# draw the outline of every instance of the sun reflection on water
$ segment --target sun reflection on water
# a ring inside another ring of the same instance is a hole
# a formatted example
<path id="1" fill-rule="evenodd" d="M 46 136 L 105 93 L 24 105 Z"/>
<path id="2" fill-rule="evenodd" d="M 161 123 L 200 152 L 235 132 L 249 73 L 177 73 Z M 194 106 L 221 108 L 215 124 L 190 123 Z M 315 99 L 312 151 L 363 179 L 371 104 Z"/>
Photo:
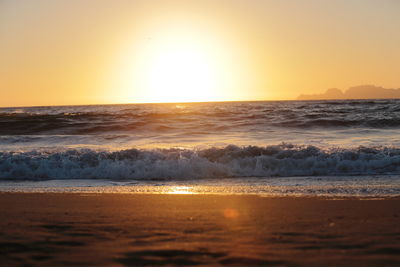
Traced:
<path id="1" fill-rule="evenodd" d="M 193 188 L 186 186 L 172 186 L 172 187 L 168 189 L 166 193 L 169 194 L 197 194 L 197 193 L 192 191 L 193 189 Z"/>

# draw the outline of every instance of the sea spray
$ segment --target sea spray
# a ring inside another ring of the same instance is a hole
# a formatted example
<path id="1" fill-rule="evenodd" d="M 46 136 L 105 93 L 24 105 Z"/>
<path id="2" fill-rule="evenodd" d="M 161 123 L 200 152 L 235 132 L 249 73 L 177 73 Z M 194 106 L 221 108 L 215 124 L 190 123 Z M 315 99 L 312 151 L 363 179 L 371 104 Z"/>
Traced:
<path id="1" fill-rule="evenodd" d="M 132 149 L 116 151 L 98 151 L 90 149 L 70 149 L 62 151 L 54 151 L 36 150 L 25 152 L 0 152 L 0 178 L 15 180 L 26 179 L 31 180 L 54 179 L 156 179 L 166 180 L 241 177 L 327 176 L 400 174 L 400 148 L 390 147 L 373 147 L 341 148 L 324 149 L 313 146 L 301 146 L 282 143 L 284 144 L 263 147 L 253 146 L 242 147 L 231 145 L 221 148 L 195 149 Z"/>

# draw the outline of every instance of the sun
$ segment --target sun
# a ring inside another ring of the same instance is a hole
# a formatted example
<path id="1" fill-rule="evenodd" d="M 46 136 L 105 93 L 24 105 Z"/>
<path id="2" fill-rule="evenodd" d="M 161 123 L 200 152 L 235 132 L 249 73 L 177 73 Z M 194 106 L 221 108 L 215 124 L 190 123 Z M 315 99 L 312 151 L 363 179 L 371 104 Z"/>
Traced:
<path id="1" fill-rule="evenodd" d="M 165 47 L 154 53 L 149 57 L 143 65 L 143 72 L 141 88 L 145 88 L 145 91 L 139 93 L 143 99 L 149 102 L 190 102 L 216 100 L 220 97 L 218 94 L 218 71 L 207 53 L 196 47 L 176 45 L 173 47 Z"/>
<path id="2" fill-rule="evenodd" d="M 220 35 L 214 33 L 208 29 L 197 28 L 183 23 L 172 25 L 158 25 L 158 28 L 145 30 L 142 34 L 137 34 L 142 38 L 131 41 L 131 45 L 126 48 L 121 56 L 121 61 L 117 68 L 116 82 L 112 85 L 116 101 L 121 102 L 146 103 L 191 102 L 222 101 L 238 99 L 238 88 L 243 82 L 243 70 L 234 50 L 230 44 L 223 40 Z"/>

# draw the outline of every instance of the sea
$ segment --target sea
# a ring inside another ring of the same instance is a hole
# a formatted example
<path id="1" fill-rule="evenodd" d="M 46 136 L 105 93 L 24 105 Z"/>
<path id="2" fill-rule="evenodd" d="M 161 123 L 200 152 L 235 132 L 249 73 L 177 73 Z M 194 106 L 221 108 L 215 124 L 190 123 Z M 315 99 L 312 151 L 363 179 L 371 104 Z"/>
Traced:
<path id="1" fill-rule="evenodd" d="M 392 197 L 400 195 L 400 100 L 328 100 L 320 101 L 209 102 L 199 103 L 137 104 L 0 108 L 0 192 L 57 192 L 102 193 L 249 194 L 264 196 L 311 196 Z"/>

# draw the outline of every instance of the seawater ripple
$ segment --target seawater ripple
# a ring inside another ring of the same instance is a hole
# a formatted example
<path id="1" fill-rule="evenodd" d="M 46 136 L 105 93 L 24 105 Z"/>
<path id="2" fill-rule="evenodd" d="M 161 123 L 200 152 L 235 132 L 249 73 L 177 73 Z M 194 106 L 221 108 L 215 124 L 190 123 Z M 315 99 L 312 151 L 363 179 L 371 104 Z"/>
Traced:
<path id="1" fill-rule="evenodd" d="M 359 147 L 351 149 L 338 148 L 324 149 L 313 146 L 301 146 L 282 143 L 284 144 L 261 147 L 257 146 L 247 146 L 243 147 L 232 145 L 221 148 L 214 147 L 205 149 L 181 149 L 177 148 L 163 149 L 132 149 L 112 151 L 98 151 L 90 149 L 69 149 L 61 151 L 35 150 L 24 152 L 0 152 L 0 180 L 35 180 L 58 179 L 94 179 L 147 180 L 151 179 L 162 180 L 173 180 L 238 177 L 278 177 L 301 176 L 331 176 L 400 174 L 400 148 L 392 147 Z"/>
<path id="2" fill-rule="evenodd" d="M 110 105 L 14 108 L 0 108 L 0 135 L 30 135 L 39 134 L 43 135 L 66 134 L 72 135 L 89 134 L 122 133 L 140 132 L 144 133 L 161 132 L 175 133 L 180 132 L 184 134 L 205 128 L 214 133 L 222 130 L 229 131 L 246 131 L 253 130 L 264 131 L 271 128 L 309 129 L 316 128 L 372 128 L 376 129 L 395 128 L 400 128 L 400 100 L 351 100 L 345 101 L 305 101 L 237 102 L 175 104 Z"/>

